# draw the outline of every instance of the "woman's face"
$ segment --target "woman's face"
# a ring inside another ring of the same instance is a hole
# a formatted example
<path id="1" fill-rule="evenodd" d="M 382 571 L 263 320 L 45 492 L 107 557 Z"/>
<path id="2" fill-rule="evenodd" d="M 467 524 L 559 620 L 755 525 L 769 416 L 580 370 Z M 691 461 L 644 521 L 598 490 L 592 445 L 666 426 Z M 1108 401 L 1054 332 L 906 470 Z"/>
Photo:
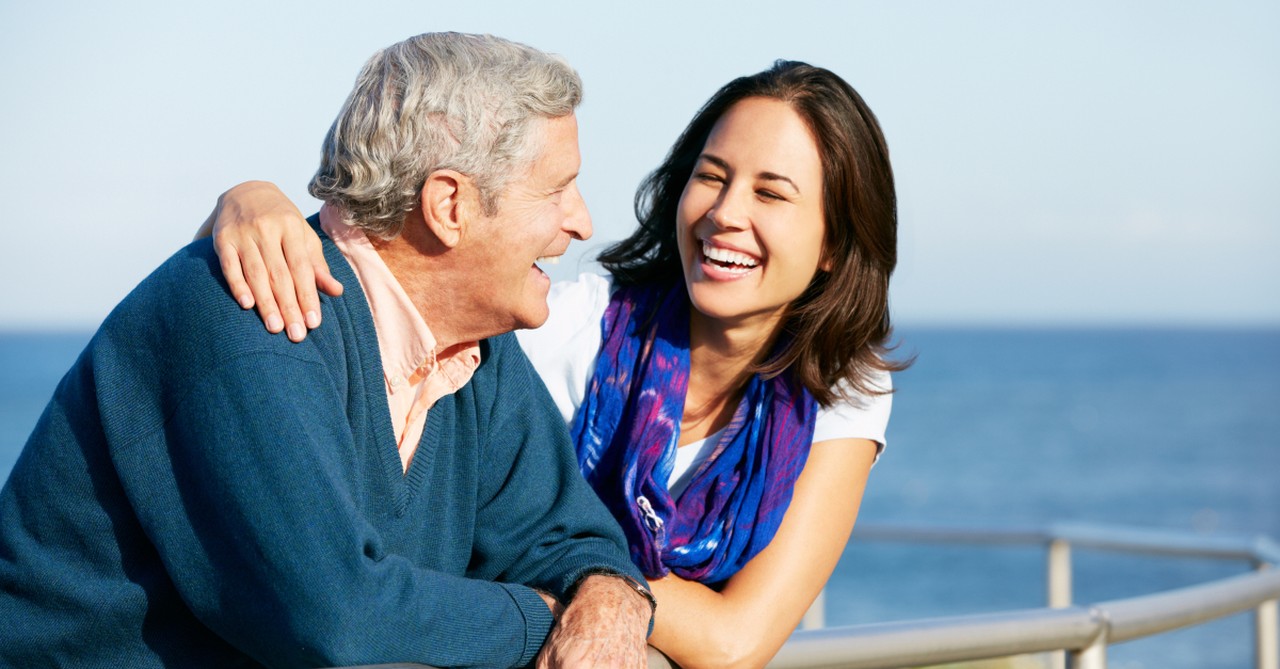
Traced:
<path id="1" fill-rule="evenodd" d="M 727 324 L 777 323 L 787 306 L 801 295 L 820 268 L 827 269 L 823 257 L 824 228 L 821 160 L 816 143 L 806 123 L 787 103 L 774 99 L 754 97 L 740 101 L 728 109 L 713 127 L 680 199 L 677 214 L 677 240 L 691 301 L 699 313 Z"/>

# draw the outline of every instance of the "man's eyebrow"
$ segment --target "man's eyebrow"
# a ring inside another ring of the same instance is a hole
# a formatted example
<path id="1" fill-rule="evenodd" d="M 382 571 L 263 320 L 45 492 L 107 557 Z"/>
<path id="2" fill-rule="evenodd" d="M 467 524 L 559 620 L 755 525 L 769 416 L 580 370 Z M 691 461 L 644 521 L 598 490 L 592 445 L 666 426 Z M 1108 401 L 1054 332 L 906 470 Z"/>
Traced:
<path id="1" fill-rule="evenodd" d="M 756 174 L 756 178 L 769 181 L 779 181 L 788 184 L 795 192 L 800 193 L 801 189 L 788 177 L 772 172 L 764 171 Z M 714 154 L 702 153 L 698 158 L 710 163 L 726 171 L 730 169 L 728 163 Z"/>
<path id="2" fill-rule="evenodd" d="M 571 183 L 578 178 L 579 174 L 578 172 L 574 172 L 562 181 L 552 187 L 552 190 L 560 190 L 565 188 Z"/>

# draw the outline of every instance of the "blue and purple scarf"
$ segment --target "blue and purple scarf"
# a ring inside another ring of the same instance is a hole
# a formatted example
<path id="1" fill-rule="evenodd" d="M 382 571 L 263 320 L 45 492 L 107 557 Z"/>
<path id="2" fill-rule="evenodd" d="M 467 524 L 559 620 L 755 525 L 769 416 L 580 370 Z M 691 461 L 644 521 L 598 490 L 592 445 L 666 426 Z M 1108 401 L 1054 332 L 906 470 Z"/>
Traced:
<path id="1" fill-rule="evenodd" d="M 676 452 L 690 369 L 689 338 L 690 303 L 682 281 L 672 288 L 624 287 L 614 292 L 602 322 L 603 342 L 586 395 L 575 416 L 572 431 L 582 473 L 621 524 L 630 545 L 631 558 L 648 578 L 658 578 L 672 572 L 684 579 L 713 584 L 730 578 L 771 541 L 789 504 L 795 482 L 807 458 L 814 431 L 816 401 L 786 373 L 768 380 L 753 375 L 732 419 L 719 438 L 710 457 L 695 469 L 687 489 L 674 501 L 667 488 Z"/>

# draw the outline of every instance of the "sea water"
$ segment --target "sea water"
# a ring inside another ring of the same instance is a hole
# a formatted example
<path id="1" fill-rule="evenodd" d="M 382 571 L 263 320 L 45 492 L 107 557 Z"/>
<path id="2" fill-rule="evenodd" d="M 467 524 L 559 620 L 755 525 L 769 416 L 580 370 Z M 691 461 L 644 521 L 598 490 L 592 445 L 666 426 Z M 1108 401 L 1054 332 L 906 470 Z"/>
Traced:
<path id="1" fill-rule="evenodd" d="M 1095 522 L 1223 536 L 1266 534 L 1280 541 L 1280 330 L 908 329 L 901 331 L 899 354 L 918 356 L 913 367 L 897 375 L 887 450 L 872 472 L 859 522 L 995 526 L 1041 525 L 1059 521 Z M 827 588 L 827 624 L 840 625 L 1039 607 L 1045 604 L 1044 550 L 1030 547 L 947 546 L 861 541 L 854 537 Z M 0 333 L 0 477 L 6 476 L 55 386 L 89 338 L 89 333 Z M 1195 559 L 1106 554 L 1080 549 L 1073 552 L 1075 601 L 1082 604 L 1150 593 L 1247 572 L 1249 564 Z M 1244 613 L 1206 625 L 1110 648 L 1110 666 L 1120 669 L 1251 667 L 1252 619 Z"/>

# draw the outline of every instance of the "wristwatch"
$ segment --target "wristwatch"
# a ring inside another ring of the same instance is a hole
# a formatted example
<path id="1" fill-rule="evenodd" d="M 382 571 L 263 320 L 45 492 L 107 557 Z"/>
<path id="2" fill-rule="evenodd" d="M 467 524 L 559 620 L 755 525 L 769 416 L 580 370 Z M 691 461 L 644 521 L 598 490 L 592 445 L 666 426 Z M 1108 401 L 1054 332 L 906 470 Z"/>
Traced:
<path id="1" fill-rule="evenodd" d="M 656 612 L 657 602 L 647 584 L 626 574 L 606 569 L 592 569 L 583 574 L 571 590 L 570 601 L 578 587 L 588 576 L 599 575 L 617 578 L 644 597 L 651 607 L 650 630 L 652 630 L 653 617 Z"/>

